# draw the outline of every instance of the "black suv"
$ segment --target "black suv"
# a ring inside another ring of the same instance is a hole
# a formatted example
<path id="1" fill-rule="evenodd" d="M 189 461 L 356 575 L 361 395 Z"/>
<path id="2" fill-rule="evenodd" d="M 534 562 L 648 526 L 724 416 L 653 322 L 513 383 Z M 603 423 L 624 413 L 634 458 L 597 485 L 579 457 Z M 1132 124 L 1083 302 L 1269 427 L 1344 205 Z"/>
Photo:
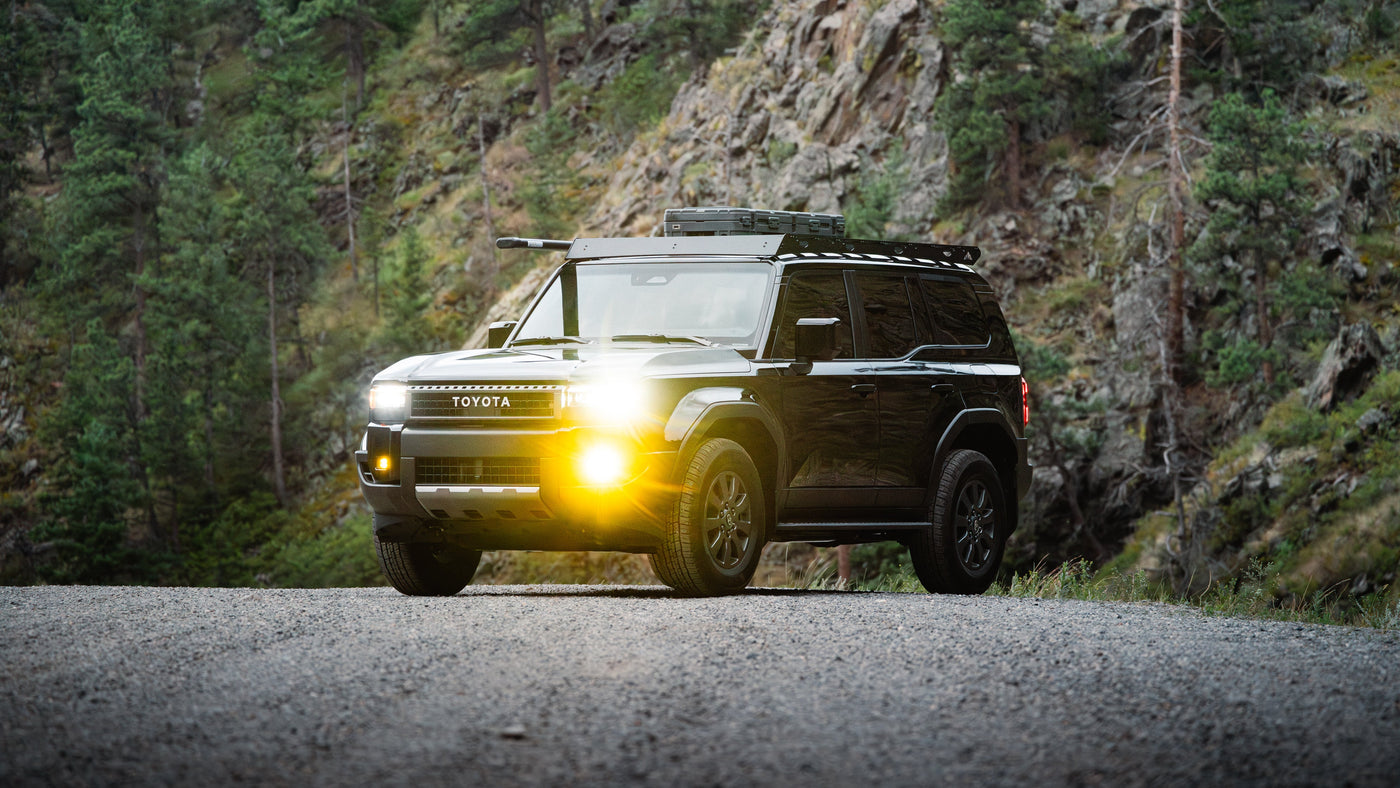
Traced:
<path id="1" fill-rule="evenodd" d="M 685 594 L 733 593 L 748 585 L 767 541 L 801 541 L 821 545 L 897 540 L 908 546 L 919 579 L 931 592 L 982 593 L 993 580 L 1031 475 L 1026 449 L 1027 391 L 1004 318 L 989 284 L 969 267 L 979 254 L 975 247 L 856 240 L 802 232 L 805 214 L 784 214 L 792 233 L 552 240 L 500 239 L 498 246 L 565 250 L 566 258 L 519 322 L 493 324 L 488 349 L 408 357 L 378 374 L 371 385 L 369 430 L 356 457 L 362 492 L 374 511 L 374 538 L 382 569 L 396 589 L 410 595 L 452 595 L 468 584 L 485 549 L 608 550 L 648 553 L 658 579 Z M 812 232 L 831 233 L 830 215 L 811 215 Z"/>

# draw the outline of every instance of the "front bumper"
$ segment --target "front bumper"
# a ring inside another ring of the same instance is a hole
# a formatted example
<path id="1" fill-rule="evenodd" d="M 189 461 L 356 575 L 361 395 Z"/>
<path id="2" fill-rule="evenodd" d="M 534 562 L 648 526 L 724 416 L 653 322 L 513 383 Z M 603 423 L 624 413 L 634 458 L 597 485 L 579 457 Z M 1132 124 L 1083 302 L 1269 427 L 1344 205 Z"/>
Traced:
<path id="1" fill-rule="evenodd" d="M 387 541 L 455 540 L 483 549 L 653 550 L 661 539 L 665 514 L 677 493 L 670 480 L 676 457 L 674 450 L 648 451 L 633 435 L 584 427 L 533 431 L 521 430 L 370 425 L 364 449 L 354 455 L 361 491 L 375 513 L 375 533 Z M 577 459 L 585 447 L 601 442 L 622 447 L 631 461 L 623 481 L 608 485 L 586 484 L 579 476 Z M 482 468 L 503 463 L 512 469 L 509 473 L 482 472 Z M 445 475 L 438 470 L 445 462 L 468 471 Z M 390 457 L 386 468 L 379 468 L 380 457 Z"/>

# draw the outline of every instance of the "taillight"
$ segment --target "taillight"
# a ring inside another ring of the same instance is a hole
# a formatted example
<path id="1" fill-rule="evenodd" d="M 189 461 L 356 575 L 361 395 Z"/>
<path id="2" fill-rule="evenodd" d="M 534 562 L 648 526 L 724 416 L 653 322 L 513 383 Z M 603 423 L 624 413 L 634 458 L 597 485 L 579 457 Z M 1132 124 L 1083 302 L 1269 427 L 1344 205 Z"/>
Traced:
<path id="1" fill-rule="evenodd" d="M 1029 389 L 1026 379 L 1022 376 L 1021 381 L 1022 415 L 1023 417 L 1023 427 L 1028 426 L 1029 420 Z"/>

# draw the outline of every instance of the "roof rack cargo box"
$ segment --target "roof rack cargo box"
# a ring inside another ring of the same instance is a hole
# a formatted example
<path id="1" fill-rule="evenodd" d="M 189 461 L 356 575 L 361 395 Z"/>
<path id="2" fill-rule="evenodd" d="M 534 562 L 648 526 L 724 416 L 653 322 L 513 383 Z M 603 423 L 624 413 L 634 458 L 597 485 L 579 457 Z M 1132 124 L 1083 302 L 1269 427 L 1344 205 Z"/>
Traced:
<path id="1" fill-rule="evenodd" d="M 669 237 L 792 234 L 841 238 L 845 236 L 845 217 L 839 214 L 763 210 L 722 206 L 667 209 L 664 215 L 664 236 Z"/>

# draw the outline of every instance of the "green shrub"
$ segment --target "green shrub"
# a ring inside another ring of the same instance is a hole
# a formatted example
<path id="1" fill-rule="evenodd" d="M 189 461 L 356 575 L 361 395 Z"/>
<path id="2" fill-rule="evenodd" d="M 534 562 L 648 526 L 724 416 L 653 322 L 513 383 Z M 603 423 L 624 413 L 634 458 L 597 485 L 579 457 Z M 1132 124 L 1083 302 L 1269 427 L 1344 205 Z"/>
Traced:
<path id="1" fill-rule="evenodd" d="M 628 144 L 638 132 L 653 125 L 667 114 L 677 91 L 684 81 L 684 74 L 679 70 L 665 67 L 655 53 L 647 53 L 633 63 L 619 76 L 600 90 L 596 100 L 598 116 L 603 127 L 622 145 Z"/>

